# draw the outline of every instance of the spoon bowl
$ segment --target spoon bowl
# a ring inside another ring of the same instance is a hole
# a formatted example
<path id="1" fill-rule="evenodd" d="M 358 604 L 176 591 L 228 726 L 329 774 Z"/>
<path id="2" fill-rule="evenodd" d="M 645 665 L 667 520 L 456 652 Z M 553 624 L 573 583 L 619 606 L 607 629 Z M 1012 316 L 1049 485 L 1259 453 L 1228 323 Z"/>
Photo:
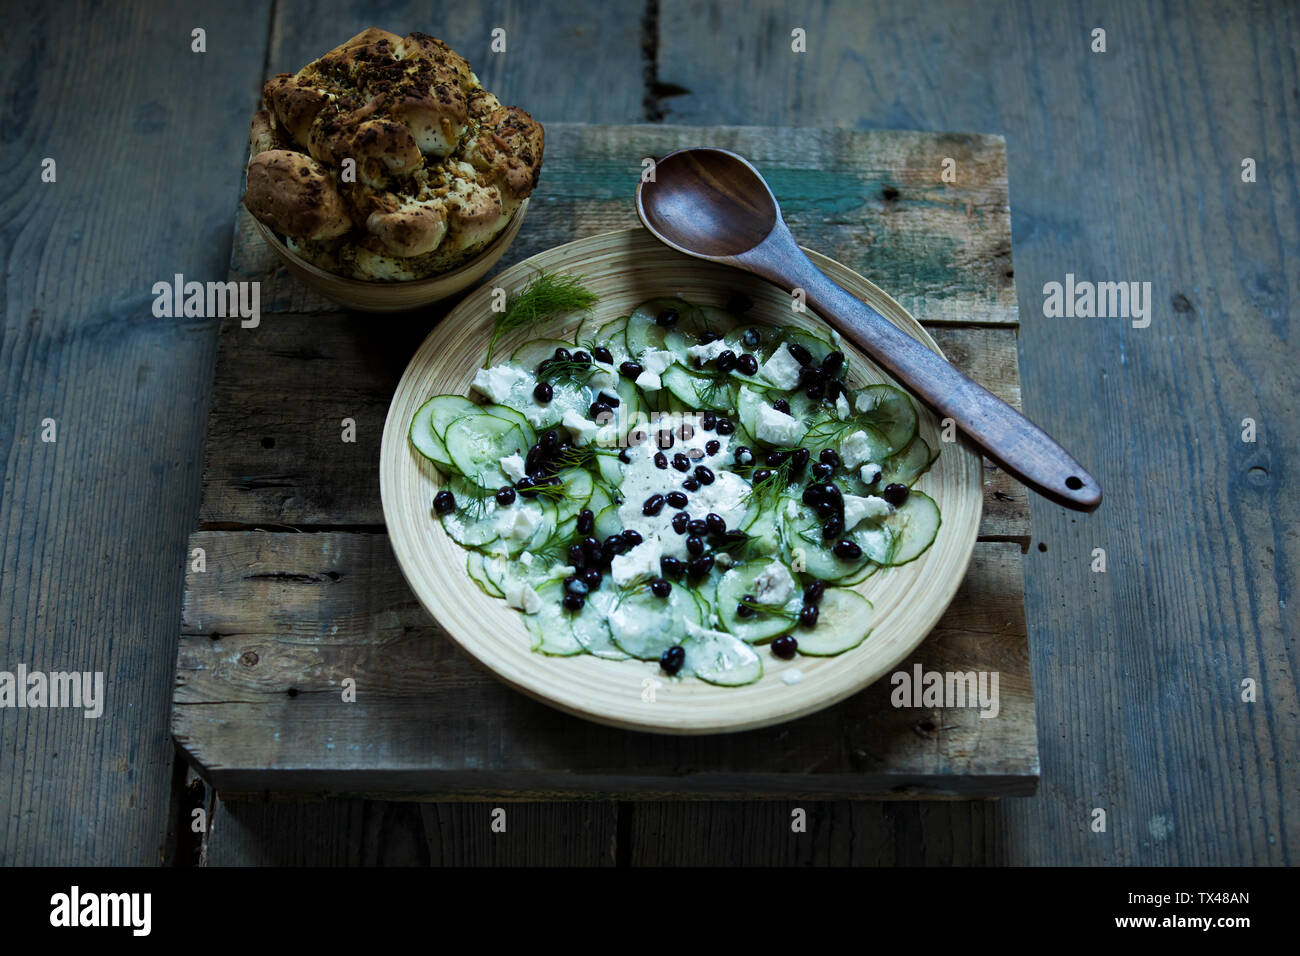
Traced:
<path id="1" fill-rule="evenodd" d="M 877 311 L 851 295 L 821 272 L 804 254 L 782 218 L 778 202 L 762 175 L 743 157 L 719 148 L 689 148 L 668 154 L 655 162 L 652 176 L 638 185 L 636 202 L 639 218 L 652 235 L 678 252 L 751 272 L 792 293 L 796 306 L 807 305 L 941 416 L 949 419 L 987 455 L 1035 491 L 1064 506 L 1083 511 L 1093 511 L 1101 502 L 1101 489 L 1096 480 L 1047 433 L 930 350 L 896 328 Z"/>

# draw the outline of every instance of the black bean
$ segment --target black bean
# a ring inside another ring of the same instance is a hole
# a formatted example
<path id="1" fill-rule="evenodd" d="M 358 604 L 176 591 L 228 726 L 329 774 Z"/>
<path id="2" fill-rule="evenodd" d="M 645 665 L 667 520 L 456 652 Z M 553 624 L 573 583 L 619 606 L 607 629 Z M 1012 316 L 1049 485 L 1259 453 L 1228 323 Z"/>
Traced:
<path id="1" fill-rule="evenodd" d="M 434 497 L 434 510 L 439 515 L 444 515 L 452 512 L 455 508 L 456 504 L 454 496 L 452 492 L 448 490 L 442 490 Z"/>
<path id="2" fill-rule="evenodd" d="M 767 468 L 761 468 L 755 470 L 752 474 L 752 483 L 757 484 L 765 481 L 772 477 L 773 471 Z"/>
<path id="3" fill-rule="evenodd" d="M 837 485 L 830 482 L 822 484 L 823 496 L 826 500 L 838 503 L 842 501 L 842 493 L 840 489 Z"/>
<path id="4" fill-rule="evenodd" d="M 540 454 L 544 457 L 551 457 L 554 453 L 559 444 L 560 440 L 559 436 L 552 430 L 548 430 L 539 437 L 537 444 Z"/>
<path id="5" fill-rule="evenodd" d="M 736 361 L 736 367 L 743 375 L 752 376 L 756 374 L 758 369 L 758 362 L 756 358 L 753 354 L 747 352 L 741 354 Z"/>
<path id="6" fill-rule="evenodd" d="M 825 520 L 835 515 L 837 511 L 836 502 L 827 500 L 823 499 L 813 506 L 815 515 L 819 518 Z"/>
<path id="7" fill-rule="evenodd" d="M 756 348 L 761 344 L 762 338 L 762 331 L 755 327 L 749 327 L 744 332 L 742 336 L 742 341 L 747 348 Z"/>
<path id="8" fill-rule="evenodd" d="M 564 579 L 564 588 L 567 593 L 580 595 L 585 597 L 589 592 L 589 587 L 583 579 L 575 574 Z"/>
<path id="9" fill-rule="evenodd" d="M 720 442 L 712 439 L 705 442 L 705 453 L 710 456 L 718 454 L 721 448 Z"/>
<path id="10" fill-rule="evenodd" d="M 584 555 L 589 562 L 594 562 L 599 560 L 602 554 L 601 544 L 599 540 L 592 536 L 588 536 L 582 540 L 581 545 Z"/>
<path id="11" fill-rule="evenodd" d="M 687 532 L 690 518 L 685 512 L 680 512 L 672 516 L 671 525 L 674 531 L 679 535 Z"/>
<path id="12" fill-rule="evenodd" d="M 813 485 L 809 485 L 804 491 L 801 497 L 802 503 L 812 506 L 818 505 L 824 501 L 824 496 L 821 485 L 817 484 Z"/>
<path id="13" fill-rule="evenodd" d="M 684 563 L 678 558 L 671 556 L 665 556 L 661 558 L 661 568 L 664 574 L 674 578 L 680 577 L 684 570 Z"/>
<path id="14" fill-rule="evenodd" d="M 619 366 L 619 370 L 622 376 L 629 379 L 634 380 L 644 372 L 644 368 L 639 363 L 629 360 L 624 362 Z"/>
<path id="15" fill-rule="evenodd" d="M 702 576 L 708 574 L 712 568 L 714 563 L 714 557 L 710 554 L 706 554 L 693 559 L 687 564 L 688 572 L 693 576 Z"/>
<path id="16" fill-rule="evenodd" d="M 841 458 L 835 450 L 831 448 L 823 448 L 819 454 L 819 461 L 830 465 L 836 468 L 842 464 Z"/>
<path id="17" fill-rule="evenodd" d="M 662 511 L 665 501 L 665 497 L 661 494 L 653 494 L 646 499 L 643 504 L 642 511 L 644 515 L 649 516 L 657 515 Z"/>
<path id="18" fill-rule="evenodd" d="M 642 534 L 634 529 L 626 529 L 620 534 L 628 550 L 645 542 Z"/>
<path id="19" fill-rule="evenodd" d="M 668 581 L 661 577 L 650 580 L 650 589 L 655 596 L 662 598 L 666 598 L 670 594 L 672 587 Z"/>
<path id="20" fill-rule="evenodd" d="M 569 546 L 567 554 L 568 564 L 577 568 L 583 567 L 586 563 L 586 556 L 582 545 L 576 543 Z"/>
<path id="21" fill-rule="evenodd" d="M 825 384 L 826 396 L 829 401 L 835 402 L 841 392 L 845 391 L 843 384 L 835 379 L 829 379 Z"/>
<path id="22" fill-rule="evenodd" d="M 733 459 L 736 465 L 741 466 L 747 466 L 754 464 L 754 456 L 750 449 L 741 445 L 733 452 Z"/>
<path id="23" fill-rule="evenodd" d="M 789 473 L 792 478 L 798 478 L 803 472 L 808 463 L 810 456 L 808 449 L 804 448 L 799 448 L 794 451 L 791 456 Z"/>
<path id="24" fill-rule="evenodd" d="M 705 520 L 707 528 L 710 533 L 721 535 L 726 533 L 727 529 L 725 520 L 719 515 L 715 513 L 708 513 Z"/>
<path id="25" fill-rule="evenodd" d="M 741 618 L 747 618 L 755 615 L 755 608 L 744 602 L 754 600 L 753 596 L 749 595 L 745 595 L 741 603 L 736 606 L 736 615 Z"/>
<path id="26" fill-rule="evenodd" d="M 538 378 L 542 378 L 548 374 L 554 363 L 552 359 L 545 359 L 535 367 L 535 373 Z"/>
<path id="27" fill-rule="evenodd" d="M 691 534 L 686 541 L 686 548 L 691 555 L 697 556 L 703 553 L 704 549 L 704 541 L 699 537 Z"/>
<path id="28" fill-rule="evenodd" d="M 659 326 L 667 328 L 671 327 L 677 323 L 679 316 L 678 309 L 670 307 L 659 312 L 656 316 L 656 322 Z"/>
<path id="29" fill-rule="evenodd" d="M 684 490 L 691 492 L 695 492 L 699 490 L 701 486 L 700 482 L 694 478 L 687 478 L 682 481 L 681 486 Z"/>
<path id="30" fill-rule="evenodd" d="M 677 428 L 677 435 L 684 441 L 688 441 L 694 437 L 694 428 L 688 423 L 684 422 Z"/>
<path id="31" fill-rule="evenodd" d="M 553 354 L 553 360 L 556 362 L 569 362 L 572 358 L 572 354 L 566 348 L 558 347 Z"/>
<path id="32" fill-rule="evenodd" d="M 512 486 L 506 485 L 497 490 L 495 497 L 497 504 L 504 507 L 512 504 L 516 499 L 516 491 Z"/>
<path id="33" fill-rule="evenodd" d="M 594 590 L 600 586 L 602 579 L 602 575 L 599 569 L 595 568 L 587 568 L 581 572 L 581 576 L 590 589 Z"/>
<path id="34" fill-rule="evenodd" d="M 606 347 L 602 346 L 593 348 L 592 352 L 595 359 L 606 364 L 611 364 L 613 360 L 612 352 Z"/>
<path id="35" fill-rule="evenodd" d="M 626 448 L 619 450 L 618 457 L 619 461 L 625 464 L 630 464 L 630 456 L 629 456 Z"/>
<path id="36" fill-rule="evenodd" d="M 711 485 L 715 480 L 715 475 L 713 471 L 705 466 L 701 465 L 696 467 L 694 471 L 694 477 L 704 485 Z"/>
<path id="37" fill-rule="evenodd" d="M 825 394 L 826 389 L 824 384 L 819 382 L 810 385 L 806 387 L 805 392 L 808 398 L 815 400 L 820 400 Z"/>
<path id="38" fill-rule="evenodd" d="M 802 626 L 806 628 L 812 628 L 816 626 L 819 614 L 819 609 L 817 605 L 812 604 L 802 606 L 799 616 L 799 621 Z"/>
<path id="39" fill-rule="evenodd" d="M 767 453 L 764 459 L 764 463 L 771 467 L 777 467 L 784 463 L 789 458 L 790 453 L 786 451 L 775 450 Z"/>
<path id="40" fill-rule="evenodd" d="M 821 365 L 824 371 L 829 375 L 835 375 L 843 365 L 845 360 L 845 356 L 843 352 L 837 350 L 830 353 L 823 358 Z"/>
<path id="41" fill-rule="evenodd" d="M 737 366 L 737 357 L 732 350 L 725 350 L 716 357 L 715 363 L 719 371 L 726 373 L 730 371 Z"/>
<path id="42" fill-rule="evenodd" d="M 800 386 L 810 386 L 816 384 L 824 384 L 825 376 L 824 370 L 820 367 L 816 366 L 805 366 L 800 370 L 798 379 Z"/>
<path id="43" fill-rule="evenodd" d="M 834 545 L 832 550 L 835 557 L 845 560 L 855 560 L 861 557 L 861 548 L 853 541 L 847 539 L 843 539 Z"/>
<path id="44" fill-rule="evenodd" d="M 573 351 L 572 360 L 577 363 L 584 365 L 590 364 L 592 360 L 592 356 L 585 351 L 581 350 Z"/>
<path id="45" fill-rule="evenodd" d="M 674 645 L 663 652 L 659 661 L 661 669 L 670 675 L 674 675 L 680 671 L 684 663 L 685 657 L 684 649 L 679 645 Z"/>
<path id="46" fill-rule="evenodd" d="M 668 466 L 668 460 L 666 456 L 663 452 L 656 452 L 653 457 L 653 461 L 656 467 L 660 469 L 666 469 Z"/>
<path id="47" fill-rule="evenodd" d="M 837 515 L 833 515 L 828 518 L 823 527 L 823 532 L 822 536 L 824 540 L 829 540 L 837 538 L 844 532 L 844 520 Z"/>
<path id="48" fill-rule="evenodd" d="M 585 601 L 585 597 L 578 595 L 566 593 L 563 598 L 562 604 L 565 609 L 574 612 L 580 611 L 584 607 Z"/>
<path id="49" fill-rule="evenodd" d="M 545 404 L 550 402 L 553 397 L 553 390 L 551 385 L 545 382 L 538 382 L 535 386 L 532 393 L 535 400 L 539 403 Z"/>
<path id="50" fill-rule="evenodd" d="M 792 356 L 796 359 L 800 366 L 806 366 L 810 364 L 812 360 L 812 356 L 806 347 L 798 343 L 790 343 L 787 347 Z"/>
<path id="51" fill-rule="evenodd" d="M 700 419 L 701 427 L 707 431 L 711 431 L 716 427 L 717 421 L 717 417 L 715 413 L 711 411 L 706 411 L 701 414 Z"/>
<path id="52" fill-rule="evenodd" d="M 735 425 L 728 419 L 719 417 L 715 426 L 718 434 L 726 436 L 735 432 Z"/>
<path id="53" fill-rule="evenodd" d="M 907 499 L 910 493 L 910 489 L 907 485 L 899 483 L 891 483 L 886 485 L 881 494 L 882 498 L 895 507 L 901 506 Z"/>
<path id="54" fill-rule="evenodd" d="M 824 462 L 818 462 L 812 466 L 812 476 L 815 481 L 824 482 L 830 479 L 834 471 L 834 467 Z"/>
<path id="55" fill-rule="evenodd" d="M 691 466 L 689 458 L 684 453 L 678 453 L 674 455 L 672 462 L 672 467 L 680 472 L 685 472 L 689 471 Z"/>
<path id="56" fill-rule="evenodd" d="M 772 407 L 777 411 L 789 415 L 791 410 L 788 400 L 782 399 L 777 399 L 772 403 Z"/>
<path id="57" fill-rule="evenodd" d="M 787 634 L 776 638 L 772 643 L 772 650 L 774 655 L 782 659 L 788 660 L 794 657 L 798 648 L 798 641 L 791 635 Z"/>
<path id="58" fill-rule="evenodd" d="M 815 580 L 805 587 L 803 594 L 803 600 L 804 604 L 818 604 L 824 594 L 826 587 L 825 581 L 819 580 Z"/>
<path id="59" fill-rule="evenodd" d="M 621 402 L 617 396 L 605 391 L 602 391 L 597 394 L 597 401 L 601 402 L 608 406 L 612 409 L 620 406 Z"/>
<path id="60" fill-rule="evenodd" d="M 584 536 L 590 535 L 594 527 L 594 514 L 592 510 L 588 509 L 581 509 L 576 516 L 576 531 L 580 534 Z"/>
<path id="61" fill-rule="evenodd" d="M 660 448 L 667 450 L 672 448 L 675 443 L 675 438 L 671 430 L 660 430 L 657 435 L 657 443 Z"/>
<path id="62" fill-rule="evenodd" d="M 703 519 L 695 519 L 688 522 L 687 529 L 689 534 L 695 536 L 702 536 L 708 533 L 708 527 L 707 522 Z"/>
<path id="63" fill-rule="evenodd" d="M 685 508 L 689 500 L 685 493 L 678 491 L 671 491 L 663 496 L 668 505 L 679 510 Z"/>
<path id="64" fill-rule="evenodd" d="M 612 415 L 612 408 L 603 402 L 596 401 L 592 403 L 589 408 L 589 413 L 588 417 L 594 421 L 600 421 L 603 416 L 608 416 Z"/>

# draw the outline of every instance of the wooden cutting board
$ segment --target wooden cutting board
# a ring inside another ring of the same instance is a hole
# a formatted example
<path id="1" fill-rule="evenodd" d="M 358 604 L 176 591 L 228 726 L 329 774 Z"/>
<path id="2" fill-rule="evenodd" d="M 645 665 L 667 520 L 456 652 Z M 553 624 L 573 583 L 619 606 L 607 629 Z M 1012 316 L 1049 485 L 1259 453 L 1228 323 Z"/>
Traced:
<path id="1" fill-rule="evenodd" d="M 384 528 L 378 489 L 378 444 L 389 401 L 406 362 L 448 306 L 396 319 L 346 313 L 288 275 L 238 208 L 230 278 L 261 283 L 262 323 L 253 329 L 229 319 L 222 328 L 210 411 L 199 529 L 191 536 L 174 699 L 173 736 L 195 767 L 225 798 L 256 791 L 446 799 L 836 797 L 982 797 L 1033 794 L 1039 776 L 1020 561 L 1030 536 L 1026 491 L 986 461 L 984 516 L 974 558 L 957 597 L 937 628 L 899 672 L 997 672 L 1000 709 L 990 720 L 973 708 L 893 707 L 888 679 L 821 713 L 785 725 L 736 735 L 679 738 L 615 730 L 563 715 L 504 686 L 455 646 L 415 601 L 393 559 Z M 631 198 L 645 158 L 688 145 L 718 145 L 749 156 L 769 180 L 796 237 L 877 282 L 922 321 L 952 361 L 999 396 L 1019 407 L 1016 308 L 1004 142 L 996 136 L 879 131 L 552 125 L 543 176 L 522 230 L 500 267 L 562 242 L 636 223 Z"/>

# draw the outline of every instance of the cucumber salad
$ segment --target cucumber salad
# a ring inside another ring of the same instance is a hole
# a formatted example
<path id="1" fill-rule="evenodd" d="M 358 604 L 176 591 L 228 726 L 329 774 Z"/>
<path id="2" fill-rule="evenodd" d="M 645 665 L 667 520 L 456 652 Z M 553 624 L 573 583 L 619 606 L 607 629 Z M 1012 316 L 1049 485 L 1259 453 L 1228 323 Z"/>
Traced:
<path id="1" fill-rule="evenodd" d="M 934 500 L 911 487 L 938 456 L 917 432 L 917 412 L 909 395 L 889 385 L 848 386 L 849 364 L 834 332 L 824 338 L 799 328 L 751 324 L 745 300 L 720 308 L 661 297 L 569 341 L 537 337 L 475 373 L 470 396 L 437 394 L 420 407 L 410 426 L 410 442 L 446 476 L 431 505 L 447 534 L 467 550 L 466 571 L 482 590 L 520 611 L 536 652 L 655 662 L 664 673 L 734 687 L 761 679 L 764 657 L 832 656 L 860 645 L 871 629 L 872 603 L 851 587 L 883 568 L 910 562 L 930 548 L 942 519 Z"/>

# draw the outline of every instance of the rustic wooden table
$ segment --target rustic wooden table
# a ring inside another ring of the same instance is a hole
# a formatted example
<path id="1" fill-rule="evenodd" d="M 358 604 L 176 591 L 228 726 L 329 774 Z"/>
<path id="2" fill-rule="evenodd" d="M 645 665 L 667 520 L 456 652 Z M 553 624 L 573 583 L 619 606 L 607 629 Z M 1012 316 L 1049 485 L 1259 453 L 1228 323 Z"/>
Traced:
<path id="1" fill-rule="evenodd" d="M 213 321 L 153 318 L 151 285 L 178 272 L 202 280 L 225 274 L 248 118 L 262 72 L 293 68 L 371 21 L 368 5 L 232 2 L 217 9 L 142 3 L 105 7 L 56 2 L 19 12 L 1 37 L 5 167 L 0 383 L 4 494 L 0 520 L 0 665 L 105 670 L 110 704 L 97 722 L 69 712 L 0 710 L 0 863 L 301 862 L 484 863 L 1291 863 L 1300 834 L 1294 636 L 1285 608 L 1297 556 L 1295 499 L 1282 487 L 1296 437 L 1297 369 L 1288 352 L 1297 272 L 1298 14 L 1289 4 L 1259 3 L 1225 17 L 1208 4 L 746 3 L 388 4 L 382 26 L 433 31 L 471 59 L 484 83 L 549 122 L 969 130 L 1006 136 L 1025 408 L 1093 468 L 1109 494 L 1101 512 L 1086 518 L 1038 505 L 1024 574 L 1043 781 L 1035 798 L 952 802 L 582 803 L 514 805 L 507 835 L 491 833 L 487 805 L 346 800 L 216 804 L 205 840 L 188 839 L 189 804 L 206 796 L 187 782 L 168 735 L 183 567 L 200 500 L 202 446 L 219 329 Z M 1069 274 L 1085 280 L 1151 282 L 1151 321 L 1044 317 L 1042 287 Z M 920 280 L 945 256 L 937 242 L 915 248 Z M 808 809 L 808 833 L 790 833 L 791 807 Z M 492 28 L 507 29 L 508 53 L 489 53 Z M 40 441 L 44 418 L 56 419 L 58 442 Z M 57 182 L 40 181 L 43 159 L 57 160 Z M 206 30 L 206 53 L 190 51 L 194 28 Z M 806 31 L 807 53 L 791 51 L 792 30 Z M 1108 812 L 1105 832 L 1091 829 L 1094 807 Z M 1106 52 L 1092 52 L 1094 28 L 1106 30 Z M 1106 550 L 1107 572 L 1092 572 L 1095 548 Z M 1256 421 L 1256 441 L 1242 442 L 1243 418 Z M 1244 679 L 1256 682 L 1256 700 L 1242 701 Z"/>

